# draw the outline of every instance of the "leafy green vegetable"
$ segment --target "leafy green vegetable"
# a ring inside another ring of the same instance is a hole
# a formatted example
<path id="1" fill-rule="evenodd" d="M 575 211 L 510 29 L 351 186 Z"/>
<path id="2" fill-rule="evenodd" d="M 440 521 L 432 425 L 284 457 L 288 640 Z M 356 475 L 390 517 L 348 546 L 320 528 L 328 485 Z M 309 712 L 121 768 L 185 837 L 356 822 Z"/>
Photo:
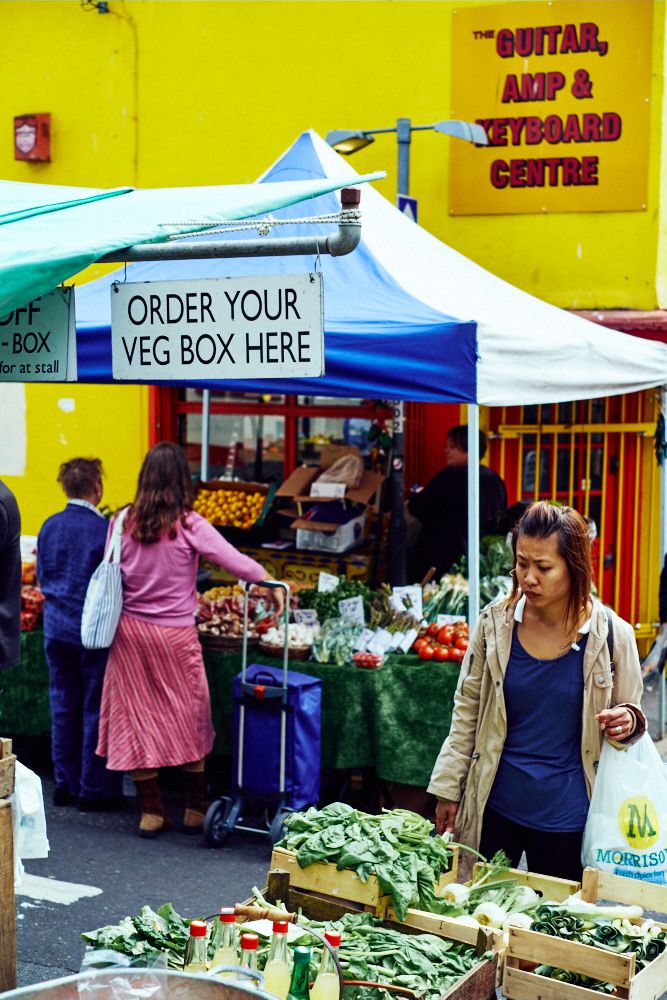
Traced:
<path id="1" fill-rule="evenodd" d="M 322 623 L 331 618 L 339 618 L 339 612 L 338 601 L 360 595 L 363 600 L 365 613 L 367 618 L 370 610 L 373 593 L 363 581 L 340 578 L 337 588 L 328 592 L 320 592 L 315 588 L 305 588 L 300 590 L 298 594 L 299 602 L 299 608 L 307 609 L 311 608 L 317 611 L 319 621 Z"/>
<path id="2" fill-rule="evenodd" d="M 356 871 L 364 882 L 371 873 L 377 877 L 384 893 L 391 895 L 397 915 L 403 920 L 410 905 L 418 905 L 423 909 L 433 906 L 435 899 L 434 887 L 442 872 L 450 868 L 452 852 L 443 836 L 431 836 L 434 824 L 407 810 L 393 810 L 377 816 L 363 813 L 337 802 L 319 811 L 313 808 L 304 813 L 290 814 L 285 821 L 286 834 L 278 846 L 296 852 L 298 864 L 304 868 L 318 861 L 328 861 L 337 865 L 338 870 L 349 868 Z"/>
<path id="3" fill-rule="evenodd" d="M 425 1000 L 436 1000 L 485 957 L 476 955 L 473 948 L 430 934 L 407 934 L 385 927 L 368 913 L 349 913 L 338 921 L 322 923 L 300 919 L 300 926 L 341 930 L 342 939 L 339 956 L 345 979 L 378 982 L 388 985 L 407 987 Z M 347 987 L 345 993 L 346 1000 L 394 1000 L 396 996 L 384 990 L 366 987 Z M 314 936 L 306 942 L 302 938 L 298 943 L 308 943 L 319 956 L 319 942 Z M 319 957 L 313 957 L 313 966 L 317 967 Z"/>
<path id="4" fill-rule="evenodd" d="M 94 931 L 81 933 L 82 939 L 96 949 L 110 949 L 134 957 L 142 956 L 147 962 L 153 957 L 166 954 L 169 967 L 182 969 L 185 945 L 189 934 L 189 924 L 176 912 L 171 904 L 165 904 L 156 912 L 147 906 L 142 907 L 138 915 L 133 918 L 127 916 L 117 925 L 109 925 Z"/>

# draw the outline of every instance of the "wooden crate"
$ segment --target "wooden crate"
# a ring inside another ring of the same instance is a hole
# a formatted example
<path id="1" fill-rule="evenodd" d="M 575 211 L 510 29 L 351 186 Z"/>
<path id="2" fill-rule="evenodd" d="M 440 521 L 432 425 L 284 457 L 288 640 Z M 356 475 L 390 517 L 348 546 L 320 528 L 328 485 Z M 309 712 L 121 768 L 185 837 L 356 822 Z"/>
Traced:
<path id="1" fill-rule="evenodd" d="M 540 895 L 546 901 L 561 902 L 582 888 L 582 884 L 576 881 L 510 868 L 501 874 L 493 877 L 493 882 L 508 879 L 514 879 L 518 884 L 528 886 Z M 473 876 L 485 867 L 483 863 L 479 862 L 473 868 Z"/>
<path id="2" fill-rule="evenodd" d="M 347 911 L 364 909 L 346 901 L 320 896 L 308 891 L 303 891 L 291 885 L 292 867 L 287 871 L 283 868 L 277 868 L 269 872 L 267 889 L 263 893 L 268 902 L 275 903 L 279 900 L 292 912 L 301 911 L 309 918 L 319 920 L 339 920 Z M 438 1000 L 496 1000 L 497 959 L 495 955 L 485 959 L 442 995 Z M 487 950 L 484 934 L 471 941 L 469 936 L 458 933 L 471 928 L 452 927 L 450 934 L 447 930 L 429 928 L 429 932 L 461 943 L 472 944 L 481 957 Z M 421 929 L 385 919 L 383 925 L 407 934 L 421 933 Z"/>
<path id="3" fill-rule="evenodd" d="M 273 851 L 271 859 L 271 869 L 278 868 L 289 872 L 292 886 L 318 895 L 352 903 L 379 917 L 385 917 L 392 898 L 384 894 L 377 878 L 372 874 L 365 883 L 357 873 L 348 869 L 338 871 L 333 863 L 319 862 L 304 868 L 300 867 L 295 853 L 276 846 Z M 452 868 L 441 876 L 438 885 L 438 889 L 455 880 L 458 867 L 458 848 L 454 847 L 452 851 Z"/>
<path id="4" fill-rule="evenodd" d="M 15 764 L 16 758 L 12 751 L 12 740 L 0 737 L 0 798 L 5 798 L 12 794 L 14 790 L 14 786 Z"/>
<path id="5" fill-rule="evenodd" d="M 510 1000 L 598 1000 L 601 993 L 583 987 L 552 980 L 534 973 L 536 965 L 548 965 L 613 983 L 616 987 L 615 996 L 630 1000 L 658 1000 L 667 990 L 667 950 L 636 974 L 635 954 L 616 954 L 594 947 L 534 932 L 512 928 L 510 935 L 503 978 L 503 993 Z M 663 913 L 667 912 L 667 888 L 637 880 L 610 875 L 591 869 L 585 869 L 582 883 L 582 898 L 589 902 L 596 902 L 600 899 L 628 905 L 640 905 L 645 908 Z"/>
<path id="6" fill-rule="evenodd" d="M 12 745 L 11 740 L 0 737 L 0 993 L 16 987 L 16 941 L 14 887 L 14 865 L 12 815 L 11 805 L 7 798 L 14 790 L 14 767 L 16 758 L 12 753 Z"/>

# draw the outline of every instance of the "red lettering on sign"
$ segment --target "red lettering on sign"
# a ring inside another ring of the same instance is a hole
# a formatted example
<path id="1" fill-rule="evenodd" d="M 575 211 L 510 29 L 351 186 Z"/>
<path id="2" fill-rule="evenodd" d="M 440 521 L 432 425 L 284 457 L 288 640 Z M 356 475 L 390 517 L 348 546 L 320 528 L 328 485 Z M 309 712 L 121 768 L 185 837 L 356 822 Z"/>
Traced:
<path id="1" fill-rule="evenodd" d="M 552 158 L 530 159 L 496 160 L 492 162 L 490 172 L 491 184 L 497 189 L 512 188 L 542 187 L 598 185 L 598 157 L 582 157 L 580 161 L 577 157 L 554 157 Z"/>

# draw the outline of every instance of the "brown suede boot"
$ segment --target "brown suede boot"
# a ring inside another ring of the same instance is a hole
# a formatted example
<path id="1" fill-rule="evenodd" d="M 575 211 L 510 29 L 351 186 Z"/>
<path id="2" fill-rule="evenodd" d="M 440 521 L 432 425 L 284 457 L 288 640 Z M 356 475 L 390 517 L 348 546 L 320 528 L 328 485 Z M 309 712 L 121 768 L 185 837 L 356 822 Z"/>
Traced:
<path id="1" fill-rule="evenodd" d="M 153 839 L 161 832 L 170 828 L 169 822 L 165 819 L 164 812 L 157 775 L 158 774 L 140 779 L 133 778 L 141 808 L 141 814 L 138 833 L 141 838 Z"/>
<path id="2" fill-rule="evenodd" d="M 208 803 L 206 797 L 206 780 L 204 771 L 191 771 L 185 770 L 186 794 L 186 805 L 182 829 L 185 834 L 193 835 L 203 832 L 203 825 Z"/>

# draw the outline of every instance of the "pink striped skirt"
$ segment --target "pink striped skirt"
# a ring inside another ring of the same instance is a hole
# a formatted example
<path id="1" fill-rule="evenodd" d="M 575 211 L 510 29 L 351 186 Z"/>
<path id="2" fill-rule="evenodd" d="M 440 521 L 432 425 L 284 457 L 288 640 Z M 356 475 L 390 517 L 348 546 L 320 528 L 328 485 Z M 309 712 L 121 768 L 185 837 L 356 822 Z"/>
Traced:
<path id="1" fill-rule="evenodd" d="M 212 749 L 215 735 L 211 718 L 210 697 L 200 644 L 195 626 L 171 627 L 148 623 L 123 614 L 107 662 L 102 693 L 97 754 L 106 758 L 109 770 L 121 771 L 179 765 L 203 759 Z"/>

